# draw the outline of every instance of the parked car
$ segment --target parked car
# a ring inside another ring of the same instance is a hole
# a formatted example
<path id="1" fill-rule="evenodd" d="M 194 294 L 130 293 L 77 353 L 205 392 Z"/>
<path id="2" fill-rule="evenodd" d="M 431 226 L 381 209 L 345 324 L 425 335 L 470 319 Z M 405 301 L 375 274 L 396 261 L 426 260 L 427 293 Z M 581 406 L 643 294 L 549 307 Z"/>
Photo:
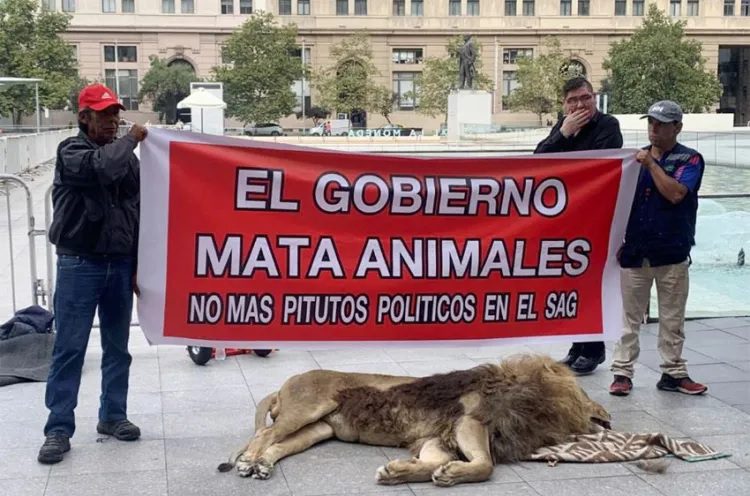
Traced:
<path id="1" fill-rule="evenodd" d="M 273 123 L 260 123 L 262 124 L 250 125 L 246 125 L 244 128 L 244 134 L 250 136 L 280 136 L 284 135 L 283 129 L 280 125 Z"/>

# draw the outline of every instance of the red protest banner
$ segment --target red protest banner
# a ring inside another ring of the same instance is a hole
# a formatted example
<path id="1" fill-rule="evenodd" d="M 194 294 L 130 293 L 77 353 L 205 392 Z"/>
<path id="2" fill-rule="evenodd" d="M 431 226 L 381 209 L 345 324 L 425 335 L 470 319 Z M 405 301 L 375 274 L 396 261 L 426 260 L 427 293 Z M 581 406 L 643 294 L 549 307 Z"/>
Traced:
<path id="1" fill-rule="evenodd" d="M 620 306 L 613 250 L 621 239 L 630 198 L 623 194 L 623 156 L 486 158 L 413 158 L 312 150 L 298 147 L 265 147 L 227 139 L 201 137 L 203 143 L 169 139 L 158 149 L 145 147 L 144 174 L 151 168 L 166 167 L 167 214 L 161 227 L 164 245 L 163 294 L 154 304 L 158 335 L 148 337 L 156 342 L 251 342 L 255 343 L 441 341 L 569 336 L 603 336 Z M 141 267 L 159 263 L 141 246 Z M 160 222 L 144 212 L 144 222 Z"/>

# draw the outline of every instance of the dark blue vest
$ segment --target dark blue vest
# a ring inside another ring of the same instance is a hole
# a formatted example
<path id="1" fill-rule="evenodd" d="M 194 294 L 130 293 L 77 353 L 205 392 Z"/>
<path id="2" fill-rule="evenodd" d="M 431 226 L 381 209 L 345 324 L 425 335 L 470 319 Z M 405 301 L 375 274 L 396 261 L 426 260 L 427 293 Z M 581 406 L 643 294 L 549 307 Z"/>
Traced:
<path id="1" fill-rule="evenodd" d="M 651 266 L 660 266 L 679 263 L 685 260 L 689 255 L 691 248 L 695 243 L 694 239 L 698 201 L 697 194 L 700 187 L 704 166 L 701 156 L 699 177 L 694 189 L 688 192 L 684 199 L 677 204 L 673 204 L 659 193 L 650 174 L 645 168 L 641 170 L 627 227 L 624 244 L 620 256 L 621 266 L 628 268 L 641 267 L 644 259 L 648 259 Z M 674 177 L 675 172 L 698 152 L 679 143 L 669 152 L 664 154 L 659 164 L 670 177 Z"/>

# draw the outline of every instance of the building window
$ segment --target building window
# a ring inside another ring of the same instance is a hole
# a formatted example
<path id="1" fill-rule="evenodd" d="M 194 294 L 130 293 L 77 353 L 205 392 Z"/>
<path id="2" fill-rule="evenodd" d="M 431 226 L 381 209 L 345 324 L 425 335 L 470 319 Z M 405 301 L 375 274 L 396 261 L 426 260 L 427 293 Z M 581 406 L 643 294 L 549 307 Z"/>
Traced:
<path id="1" fill-rule="evenodd" d="M 615 0 L 615 16 L 623 16 L 627 15 L 627 5 L 626 0 Z"/>
<path id="2" fill-rule="evenodd" d="M 43 0 L 42 3 L 42 7 L 47 10 L 50 11 L 55 11 L 56 9 L 56 1 L 58 0 Z"/>
<path id="3" fill-rule="evenodd" d="M 122 12 L 125 13 L 134 13 L 135 11 L 135 0 L 122 0 Z"/>
<path id="4" fill-rule="evenodd" d="M 590 0 L 578 0 L 578 15 L 581 16 L 589 16 L 590 14 Z"/>
<path id="5" fill-rule="evenodd" d="M 292 11 L 291 0 L 279 0 L 278 3 L 278 11 L 279 15 L 291 15 Z"/>
<path id="6" fill-rule="evenodd" d="M 162 13 L 175 13 L 175 0 L 162 0 Z"/>
<path id="7" fill-rule="evenodd" d="M 750 0 L 743 0 L 741 1 L 740 10 L 740 15 L 743 16 L 750 16 Z"/>
<path id="8" fill-rule="evenodd" d="M 297 14 L 300 15 L 310 15 L 310 0 L 298 0 L 297 7 Z M 356 12 L 356 8 L 355 6 L 355 10 Z"/>
<path id="9" fill-rule="evenodd" d="M 687 15 L 690 16 L 698 16 L 699 14 L 699 0 L 688 0 L 687 5 Z"/>
<path id="10" fill-rule="evenodd" d="M 128 110 L 138 110 L 138 103 L 137 99 L 138 89 L 138 81 L 137 70 L 131 69 L 120 70 L 110 69 L 105 69 L 105 82 L 106 86 L 114 90 L 118 95 L 124 107 Z"/>
<path id="11" fill-rule="evenodd" d="M 355 10 L 355 15 L 362 16 L 366 16 L 367 14 L 367 0 L 355 0 L 354 8 Z"/>
<path id="12" fill-rule="evenodd" d="M 405 16 L 405 0 L 393 0 L 392 8 L 393 12 L 393 16 Z"/>
<path id="13" fill-rule="evenodd" d="M 724 0 L 724 16 L 734 16 L 734 14 L 735 0 Z"/>
<path id="14" fill-rule="evenodd" d="M 233 4 L 234 0 L 221 0 L 221 14 L 233 14 Z"/>
<path id="15" fill-rule="evenodd" d="M 137 62 L 137 46 L 121 45 L 117 45 L 117 62 Z M 105 62 L 115 62 L 115 45 L 104 45 L 104 58 Z"/>
<path id="16" fill-rule="evenodd" d="M 643 0 L 633 0 L 633 7 L 632 5 L 633 10 L 632 15 L 635 16 L 644 16 L 645 9 L 644 6 L 645 1 Z"/>
<path id="17" fill-rule="evenodd" d="M 239 5 L 239 13 L 242 14 L 252 14 L 253 10 L 252 4 L 252 0 L 240 0 Z"/>
<path id="18" fill-rule="evenodd" d="M 295 81 L 293 84 L 293 90 L 295 94 L 296 101 L 294 111 L 297 112 L 301 112 L 304 92 L 304 105 L 307 112 L 311 107 L 310 84 L 302 79 Z M 293 50 L 292 55 L 294 58 L 301 59 L 303 64 L 308 65 L 311 59 L 311 49 L 308 47 L 304 47 L 304 53 L 302 47 L 300 47 Z"/>
<path id="19" fill-rule="evenodd" d="M 337 0 L 336 3 L 336 15 L 343 16 L 348 15 L 348 0 Z"/>
<path id="20" fill-rule="evenodd" d="M 670 0 L 670 15 L 674 17 L 677 17 L 681 16 L 681 0 Z"/>
<path id="21" fill-rule="evenodd" d="M 503 50 L 503 64 L 516 64 L 519 57 L 520 58 L 533 58 L 533 48 L 507 48 Z"/>
<path id="22" fill-rule="evenodd" d="M 560 15 L 563 16 L 571 16 L 572 14 L 572 0 L 561 0 L 560 3 Z"/>
<path id="23" fill-rule="evenodd" d="M 187 14 L 191 14 L 194 13 L 194 0 L 181 0 L 181 13 Z"/>
<path id="24" fill-rule="evenodd" d="M 517 14 L 516 7 L 517 9 L 517 1 L 515 0 L 505 0 L 505 16 L 516 16 Z"/>
<path id="25" fill-rule="evenodd" d="M 72 49 L 73 57 L 76 61 L 78 61 L 78 46 L 76 45 L 67 45 Z"/>
<path id="26" fill-rule="evenodd" d="M 414 16 L 422 16 L 424 15 L 424 11 L 423 0 L 412 0 L 411 3 L 411 15 Z"/>
<path id="27" fill-rule="evenodd" d="M 102 12 L 105 13 L 116 13 L 116 0 L 101 0 L 102 8 Z"/>
<path id="28" fill-rule="evenodd" d="M 62 11 L 65 12 L 75 12 L 76 10 L 76 4 L 75 0 L 62 0 Z"/>
<path id="29" fill-rule="evenodd" d="M 535 1 L 533 0 L 523 0 L 522 6 L 523 12 L 522 10 L 523 16 L 534 16 L 535 14 Z"/>
<path id="30" fill-rule="evenodd" d="M 415 110 L 417 103 L 415 100 L 415 79 L 421 73 L 415 72 L 393 72 L 393 91 L 397 107 L 400 110 Z"/>
<path id="31" fill-rule="evenodd" d="M 517 71 L 503 71 L 502 94 L 505 98 L 506 97 L 510 96 L 514 90 L 518 87 L 517 76 Z"/>
<path id="32" fill-rule="evenodd" d="M 405 48 L 401 49 L 393 49 L 392 54 L 392 62 L 395 64 L 418 64 L 422 63 L 423 59 L 423 49 L 419 48 Z"/>
<path id="33" fill-rule="evenodd" d="M 480 4 L 479 0 L 467 0 L 467 15 L 470 16 L 479 16 L 480 14 Z"/>
<path id="34" fill-rule="evenodd" d="M 461 0 L 449 0 L 449 15 L 452 16 L 461 16 Z"/>

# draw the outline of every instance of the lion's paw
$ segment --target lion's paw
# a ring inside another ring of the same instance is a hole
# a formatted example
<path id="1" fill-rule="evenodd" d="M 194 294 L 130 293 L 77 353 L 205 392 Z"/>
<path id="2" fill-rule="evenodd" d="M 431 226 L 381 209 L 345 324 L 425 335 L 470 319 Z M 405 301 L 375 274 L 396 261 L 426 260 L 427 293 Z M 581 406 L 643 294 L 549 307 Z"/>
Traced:
<path id="1" fill-rule="evenodd" d="M 273 468 L 273 466 L 263 461 L 260 461 L 254 465 L 254 469 L 252 475 L 251 473 L 252 478 L 263 480 L 270 478 Z"/>
<path id="2" fill-rule="evenodd" d="M 239 459 L 236 463 L 236 468 L 239 476 L 244 477 L 248 477 L 252 475 L 252 471 L 254 466 L 254 463 L 245 460 Z"/>
<path id="3" fill-rule="evenodd" d="M 447 487 L 455 485 L 457 482 L 452 473 L 451 466 L 457 462 L 449 462 L 435 470 L 432 475 L 432 480 L 435 485 L 443 487 Z"/>
<path id="4" fill-rule="evenodd" d="M 376 481 L 378 484 L 389 485 L 395 485 L 401 482 L 395 479 L 394 479 L 387 466 L 380 466 L 376 471 Z"/>
<path id="5" fill-rule="evenodd" d="M 238 473 L 241 477 L 250 477 L 263 480 L 268 479 L 271 475 L 274 466 L 268 463 L 263 460 L 251 461 L 241 457 L 237 461 L 236 466 Z"/>

